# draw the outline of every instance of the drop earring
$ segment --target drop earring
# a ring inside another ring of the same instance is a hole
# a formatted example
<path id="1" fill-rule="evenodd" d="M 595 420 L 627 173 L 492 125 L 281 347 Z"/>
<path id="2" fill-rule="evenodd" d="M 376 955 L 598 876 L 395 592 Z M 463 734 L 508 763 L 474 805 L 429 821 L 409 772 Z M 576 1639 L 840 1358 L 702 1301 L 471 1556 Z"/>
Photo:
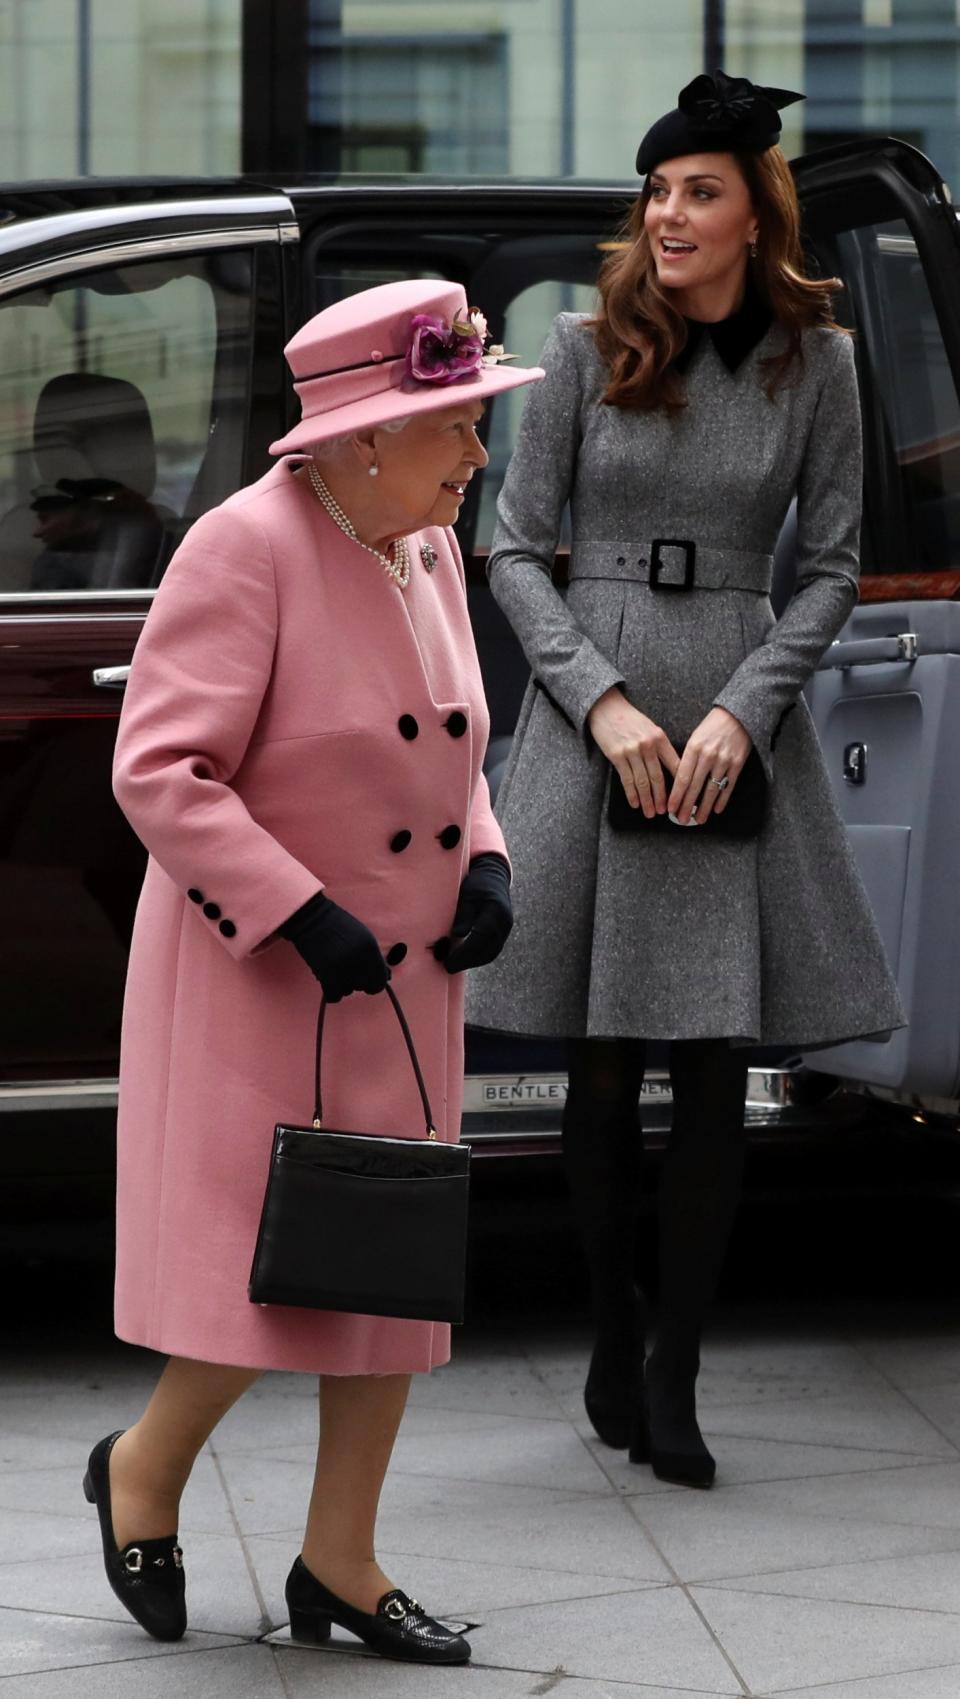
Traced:
<path id="1" fill-rule="evenodd" d="M 375 477 L 379 475 L 379 467 L 375 461 L 368 469 L 368 473 L 370 477 Z"/>
<path id="2" fill-rule="evenodd" d="M 754 240 L 749 243 L 749 252 L 751 260 L 756 260 L 758 257 L 758 246 L 756 240 Z"/>

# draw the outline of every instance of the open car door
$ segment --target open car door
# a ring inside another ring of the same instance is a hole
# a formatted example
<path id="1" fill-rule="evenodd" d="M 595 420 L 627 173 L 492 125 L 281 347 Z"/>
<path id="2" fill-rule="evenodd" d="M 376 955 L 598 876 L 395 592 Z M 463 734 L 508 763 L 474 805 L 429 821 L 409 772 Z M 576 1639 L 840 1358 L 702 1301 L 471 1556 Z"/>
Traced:
<path id="1" fill-rule="evenodd" d="M 808 692 L 832 782 L 904 1001 L 909 1026 L 883 1042 L 857 1042 L 811 1055 L 809 1065 L 898 1098 L 955 1105 L 960 1093 L 960 906 L 956 878 L 960 849 L 960 452 L 960 232 L 949 192 L 931 162 L 907 144 L 888 139 L 854 143 L 808 156 L 794 164 L 808 242 L 822 272 L 839 276 L 845 285 L 837 316 L 855 332 L 865 437 L 862 600 L 823 660 Z"/>

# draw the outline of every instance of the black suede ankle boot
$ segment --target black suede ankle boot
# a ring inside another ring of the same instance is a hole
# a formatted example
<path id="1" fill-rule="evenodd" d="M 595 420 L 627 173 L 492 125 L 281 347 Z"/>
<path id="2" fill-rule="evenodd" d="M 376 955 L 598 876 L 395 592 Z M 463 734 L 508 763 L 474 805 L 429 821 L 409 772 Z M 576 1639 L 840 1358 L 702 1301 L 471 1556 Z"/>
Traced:
<path id="1" fill-rule="evenodd" d="M 716 1476 L 716 1464 L 703 1439 L 696 1416 L 695 1388 L 700 1355 L 696 1345 L 684 1352 L 661 1351 L 659 1343 L 646 1364 L 642 1394 L 634 1403 L 629 1453 L 631 1463 L 650 1463 L 658 1479 L 693 1487 L 709 1488 Z"/>
<path id="2" fill-rule="evenodd" d="M 632 1428 L 632 1412 L 643 1377 L 645 1304 L 641 1293 L 635 1287 L 630 1300 L 615 1313 L 605 1312 L 598 1328 L 584 1391 L 584 1402 L 587 1414 L 599 1438 L 611 1448 L 624 1449 L 630 1444 Z"/>

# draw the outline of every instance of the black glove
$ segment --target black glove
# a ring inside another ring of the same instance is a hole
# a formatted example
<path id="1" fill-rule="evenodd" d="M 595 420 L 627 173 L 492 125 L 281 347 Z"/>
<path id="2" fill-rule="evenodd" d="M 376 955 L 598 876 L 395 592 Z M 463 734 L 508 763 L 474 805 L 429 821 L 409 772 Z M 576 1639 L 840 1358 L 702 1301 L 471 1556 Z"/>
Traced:
<path id="1" fill-rule="evenodd" d="M 492 962 L 502 950 L 513 924 L 509 865 L 498 852 L 487 852 L 474 858 L 461 884 L 449 948 L 442 958 L 446 972 L 453 974 Z"/>
<path id="2" fill-rule="evenodd" d="M 333 1003 L 356 991 L 372 994 L 382 991 L 392 976 L 374 935 L 366 925 L 321 892 L 312 897 L 277 930 L 292 943 L 320 982 L 327 1001 Z"/>

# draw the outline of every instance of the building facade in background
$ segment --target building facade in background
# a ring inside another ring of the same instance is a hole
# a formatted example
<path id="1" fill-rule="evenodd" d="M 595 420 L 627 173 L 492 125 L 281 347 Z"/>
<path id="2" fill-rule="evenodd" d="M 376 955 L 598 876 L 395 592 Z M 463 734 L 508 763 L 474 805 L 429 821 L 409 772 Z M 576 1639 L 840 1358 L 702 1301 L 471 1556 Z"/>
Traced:
<path id="1" fill-rule="evenodd" d="M 929 153 L 948 181 L 960 177 L 960 0 L 671 0 L 462 0 L 453 8 L 447 0 L 0 0 L 0 178 L 10 181 L 81 175 L 230 174 L 250 170 L 598 177 L 631 180 L 638 137 L 692 75 L 719 64 L 758 80 L 806 90 L 807 102 L 786 112 L 784 144 L 792 154 L 865 133 L 895 133 Z"/>

